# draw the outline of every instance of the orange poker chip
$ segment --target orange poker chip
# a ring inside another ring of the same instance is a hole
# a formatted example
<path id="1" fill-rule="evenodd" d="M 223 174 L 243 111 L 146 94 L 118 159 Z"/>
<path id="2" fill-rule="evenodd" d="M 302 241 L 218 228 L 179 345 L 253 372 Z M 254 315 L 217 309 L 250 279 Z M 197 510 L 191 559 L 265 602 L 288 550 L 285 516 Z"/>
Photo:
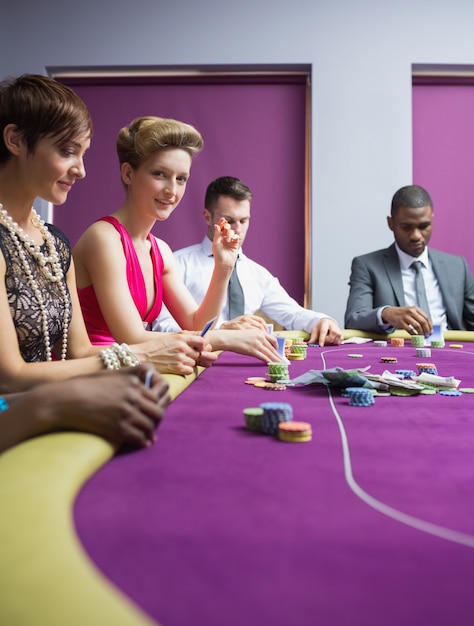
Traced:
<path id="1" fill-rule="evenodd" d="M 391 346 L 394 347 L 403 347 L 404 345 L 404 339 L 402 338 L 391 338 Z"/>
<path id="2" fill-rule="evenodd" d="M 279 383 L 267 382 L 269 381 L 263 382 L 255 382 L 254 387 L 262 388 L 267 390 L 280 391 L 286 390 L 286 385 Z"/>
<path id="3" fill-rule="evenodd" d="M 245 380 L 245 384 L 257 385 L 256 384 L 256 383 L 265 382 L 267 382 L 265 377 L 249 377 Z"/>
<path id="4" fill-rule="evenodd" d="M 312 428 L 310 424 L 305 422 L 291 421 L 289 422 L 280 422 L 278 429 L 278 436 L 281 441 L 292 442 L 304 442 L 312 440 Z"/>

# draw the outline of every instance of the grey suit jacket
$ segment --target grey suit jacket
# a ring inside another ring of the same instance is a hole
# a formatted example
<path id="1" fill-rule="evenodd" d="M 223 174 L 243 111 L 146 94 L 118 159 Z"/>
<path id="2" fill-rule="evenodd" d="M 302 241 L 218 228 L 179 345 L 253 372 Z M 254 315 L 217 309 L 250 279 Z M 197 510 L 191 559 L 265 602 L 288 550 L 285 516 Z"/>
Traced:
<path id="1" fill-rule="evenodd" d="M 383 306 L 406 306 L 399 262 L 395 244 L 387 248 L 353 258 L 350 279 L 350 290 L 345 315 L 345 328 L 355 329 L 377 333 L 392 332 L 393 328 L 384 331 L 377 325 L 377 310 Z M 462 257 L 435 250 L 428 249 L 429 257 L 439 284 L 447 314 L 448 328 L 458 330 L 474 330 L 474 280 L 466 260 Z"/>

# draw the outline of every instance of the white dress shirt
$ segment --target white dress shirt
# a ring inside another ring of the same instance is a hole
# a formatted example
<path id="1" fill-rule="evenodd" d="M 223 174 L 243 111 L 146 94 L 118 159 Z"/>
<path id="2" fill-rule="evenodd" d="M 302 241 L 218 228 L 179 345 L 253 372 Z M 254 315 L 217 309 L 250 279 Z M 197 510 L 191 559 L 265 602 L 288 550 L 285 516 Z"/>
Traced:
<path id="1" fill-rule="evenodd" d="M 412 262 L 417 260 L 422 263 L 421 272 L 423 277 L 427 299 L 430 311 L 431 320 L 433 325 L 440 325 L 442 329 L 447 329 L 447 322 L 446 311 L 438 281 L 434 272 L 430 261 L 427 246 L 420 256 L 416 258 L 412 257 L 404 252 L 395 244 L 399 260 L 404 291 L 405 302 L 406 306 L 416 306 L 417 304 L 415 279 L 416 273 L 411 266 Z M 388 328 L 390 325 L 385 324 L 382 320 L 381 316 L 384 306 L 378 312 L 380 328 Z"/>
<path id="2" fill-rule="evenodd" d="M 304 308 L 297 303 L 286 291 L 281 285 L 278 279 L 271 274 L 267 269 L 249 258 L 240 250 L 237 265 L 237 271 L 239 279 L 243 288 L 245 301 L 245 314 L 251 314 L 260 311 L 288 330 L 304 330 L 309 333 L 321 318 L 330 316 Z M 210 282 L 214 266 L 214 260 L 212 254 L 212 242 L 206 235 L 202 242 L 176 251 L 174 255 L 179 266 L 184 283 L 198 304 L 202 302 Z M 164 331 L 177 331 L 179 327 L 164 305 L 163 310 L 153 326 L 153 330 Z M 216 328 L 229 319 L 227 300 L 226 300 Z"/>

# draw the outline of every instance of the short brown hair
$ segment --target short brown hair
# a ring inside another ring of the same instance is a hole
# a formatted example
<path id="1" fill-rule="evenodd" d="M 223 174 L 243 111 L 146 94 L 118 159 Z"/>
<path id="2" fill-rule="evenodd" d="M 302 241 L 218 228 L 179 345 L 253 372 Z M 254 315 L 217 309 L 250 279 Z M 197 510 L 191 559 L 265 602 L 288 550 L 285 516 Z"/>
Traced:
<path id="1" fill-rule="evenodd" d="M 57 143 L 62 143 L 80 135 L 88 133 L 92 136 L 93 128 L 91 117 L 86 105 L 78 95 L 70 88 L 49 77 L 32 74 L 25 74 L 15 78 L 8 79 L 0 83 L 0 163 L 6 162 L 11 155 L 3 140 L 3 130 L 9 124 L 15 124 L 20 131 L 30 153 L 34 152 L 39 140 L 46 137 L 53 137 L 57 139 Z"/>
<path id="2" fill-rule="evenodd" d="M 212 181 L 208 186 L 206 192 L 204 205 L 206 209 L 212 213 L 220 196 L 228 196 L 237 201 L 252 200 L 252 193 L 247 185 L 245 185 L 239 178 L 228 176 L 222 176 Z"/>

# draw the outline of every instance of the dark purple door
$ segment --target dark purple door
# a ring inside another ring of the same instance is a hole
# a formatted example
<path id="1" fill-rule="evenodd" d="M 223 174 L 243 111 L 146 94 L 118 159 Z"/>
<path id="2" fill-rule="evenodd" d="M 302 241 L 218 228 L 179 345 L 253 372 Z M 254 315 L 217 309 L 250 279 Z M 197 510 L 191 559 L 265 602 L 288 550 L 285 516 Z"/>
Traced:
<path id="1" fill-rule="evenodd" d="M 154 233 L 175 249 L 201 241 L 205 231 L 205 225 L 201 215 L 205 190 L 210 181 L 223 174 L 240 177 L 253 190 L 252 223 L 245 245 L 245 252 L 276 275 L 293 297 L 303 304 L 305 285 L 305 224 L 306 148 L 307 125 L 306 112 L 307 89 L 305 76 L 252 80 L 225 78 L 213 79 L 99 79 L 61 79 L 78 92 L 90 109 L 95 127 L 91 148 L 86 155 L 87 178 L 75 186 L 66 204 L 54 209 L 54 221 L 69 237 L 73 245 L 91 221 L 115 210 L 123 200 L 115 143 L 119 129 L 137 116 L 150 115 L 175 118 L 192 124 L 204 135 L 204 150 L 195 158 L 185 198 L 170 219 L 155 226 Z"/>

